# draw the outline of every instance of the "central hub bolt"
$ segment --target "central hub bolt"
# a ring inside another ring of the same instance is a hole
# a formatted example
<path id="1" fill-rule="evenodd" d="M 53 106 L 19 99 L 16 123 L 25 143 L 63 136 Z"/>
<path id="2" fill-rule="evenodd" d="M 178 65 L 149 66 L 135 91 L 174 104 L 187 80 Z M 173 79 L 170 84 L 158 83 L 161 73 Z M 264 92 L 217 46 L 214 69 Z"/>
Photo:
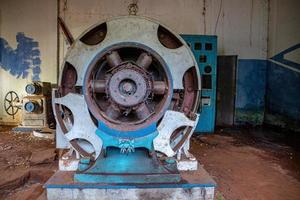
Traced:
<path id="1" fill-rule="evenodd" d="M 123 84 L 123 90 L 127 93 L 129 93 L 133 91 L 133 85 L 131 83 L 127 82 Z"/>

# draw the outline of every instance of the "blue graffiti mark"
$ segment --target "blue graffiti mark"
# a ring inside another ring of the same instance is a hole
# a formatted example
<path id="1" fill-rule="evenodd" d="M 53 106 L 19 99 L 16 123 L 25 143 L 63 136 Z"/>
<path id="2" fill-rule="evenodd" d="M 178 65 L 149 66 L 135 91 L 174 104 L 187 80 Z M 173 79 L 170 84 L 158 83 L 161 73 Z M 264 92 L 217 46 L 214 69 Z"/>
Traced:
<path id="1" fill-rule="evenodd" d="M 31 38 L 27 37 L 24 33 L 19 32 L 16 36 L 16 40 L 18 44 L 16 49 L 13 49 L 5 39 L 0 37 L 0 67 L 7 71 L 12 75 L 18 78 L 22 77 L 23 80 L 28 77 L 30 70 L 32 70 L 32 80 L 35 81 L 40 80 L 41 66 L 40 52 L 39 48 L 39 44 Z"/>
<path id="2" fill-rule="evenodd" d="M 285 55 L 295 50 L 300 48 L 300 43 L 297 44 L 279 53 L 271 58 L 271 59 L 281 63 L 300 70 L 300 64 L 298 63 L 292 62 L 294 61 L 286 60 L 284 57 Z"/>

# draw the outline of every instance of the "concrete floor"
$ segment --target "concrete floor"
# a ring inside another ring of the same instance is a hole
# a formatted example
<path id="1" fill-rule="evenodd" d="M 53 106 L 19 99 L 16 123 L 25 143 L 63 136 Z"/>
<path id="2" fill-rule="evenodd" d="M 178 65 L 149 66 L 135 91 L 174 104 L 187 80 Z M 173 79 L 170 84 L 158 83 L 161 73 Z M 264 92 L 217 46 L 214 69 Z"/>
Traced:
<path id="1" fill-rule="evenodd" d="M 242 129 L 220 129 L 216 133 L 211 135 L 195 136 L 192 139 L 192 152 L 204 167 L 213 177 L 218 185 L 217 200 L 227 199 L 228 200 L 261 200 L 266 199 L 279 200 L 292 200 L 299 199 L 300 193 L 300 157 L 299 140 L 292 133 L 263 128 L 244 128 Z M 25 133 L 13 134 L 6 128 L 1 127 L 0 132 L 0 199 L 45 199 L 45 194 L 42 185 L 54 172 L 57 168 L 57 162 L 55 158 L 54 142 L 50 140 L 43 140 L 32 137 L 29 133 Z"/>
<path id="2" fill-rule="evenodd" d="M 300 199 L 300 145 L 299 136 L 289 132 L 275 131 L 271 129 L 263 128 L 245 128 L 243 129 L 221 129 L 214 134 L 193 138 L 192 147 L 192 152 L 203 165 L 217 183 L 219 193 L 215 199 L 219 200 L 223 199 L 230 200 L 293 200 Z"/>

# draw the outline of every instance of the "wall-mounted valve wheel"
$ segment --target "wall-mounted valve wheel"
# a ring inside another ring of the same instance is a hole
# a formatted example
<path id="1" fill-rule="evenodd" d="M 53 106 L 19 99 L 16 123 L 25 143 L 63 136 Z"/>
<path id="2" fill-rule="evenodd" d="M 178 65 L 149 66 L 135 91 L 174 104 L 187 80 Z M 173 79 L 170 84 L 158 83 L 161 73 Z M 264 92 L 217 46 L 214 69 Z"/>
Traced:
<path id="1" fill-rule="evenodd" d="M 16 92 L 12 91 L 10 91 L 5 95 L 4 102 L 4 108 L 7 114 L 12 116 L 14 120 L 14 117 L 17 113 L 20 108 L 15 104 L 19 102 L 19 98 Z"/>

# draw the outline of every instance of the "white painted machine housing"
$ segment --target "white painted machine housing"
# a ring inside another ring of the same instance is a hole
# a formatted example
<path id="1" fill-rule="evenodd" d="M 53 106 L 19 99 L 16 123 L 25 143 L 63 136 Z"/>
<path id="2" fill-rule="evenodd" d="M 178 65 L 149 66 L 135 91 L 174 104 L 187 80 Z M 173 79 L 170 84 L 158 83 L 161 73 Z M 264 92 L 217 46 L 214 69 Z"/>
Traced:
<path id="1" fill-rule="evenodd" d="M 143 17 L 129 16 L 110 19 L 104 22 L 107 24 L 107 33 L 105 39 L 97 45 L 88 45 L 80 41 L 80 38 L 95 27 L 102 23 L 100 23 L 92 27 L 79 36 L 70 48 L 64 60 L 63 65 L 67 62 L 73 65 L 77 72 L 77 79 L 76 86 L 83 86 L 86 72 L 89 65 L 98 54 L 111 46 L 123 43 L 134 43 L 141 44 L 148 47 L 161 56 L 168 68 L 172 78 L 172 83 L 173 89 L 183 89 L 183 76 L 186 71 L 192 67 L 195 67 L 198 79 L 198 88 L 201 89 L 200 73 L 195 59 L 190 49 L 183 39 L 177 34 L 167 28 L 174 35 L 180 40 L 183 45 L 176 49 L 170 49 L 162 45 L 158 38 L 157 34 L 158 28 L 161 24 L 153 20 Z M 84 139 L 92 145 L 82 144 L 82 147 L 91 153 L 94 152 L 95 158 L 100 155 L 102 146 L 102 141 L 95 133 L 96 127 L 92 121 L 83 95 L 70 93 L 65 96 L 60 98 L 53 97 L 53 105 L 58 104 L 68 107 L 74 115 L 74 126 L 69 126 L 67 134 L 63 134 L 58 122 L 57 125 L 57 148 L 68 148 L 72 147 L 69 141 L 77 138 Z M 159 134 L 153 141 L 154 149 L 170 157 L 177 155 L 179 159 L 182 151 L 188 157 L 192 156 L 188 153 L 189 145 L 189 141 L 194 129 L 198 122 L 198 117 L 192 121 L 183 113 L 171 110 L 167 110 L 164 115 L 157 129 Z M 172 132 L 180 127 L 193 127 L 192 131 L 190 131 L 189 136 L 185 142 L 175 153 L 170 144 L 170 139 Z M 193 112 L 197 112 L 199 100 L 195 106 Z M 66 124 L 70 124 L 70 122 L 65 121 Z M 165 28 L 167 26 L 161 25 Z"/>

